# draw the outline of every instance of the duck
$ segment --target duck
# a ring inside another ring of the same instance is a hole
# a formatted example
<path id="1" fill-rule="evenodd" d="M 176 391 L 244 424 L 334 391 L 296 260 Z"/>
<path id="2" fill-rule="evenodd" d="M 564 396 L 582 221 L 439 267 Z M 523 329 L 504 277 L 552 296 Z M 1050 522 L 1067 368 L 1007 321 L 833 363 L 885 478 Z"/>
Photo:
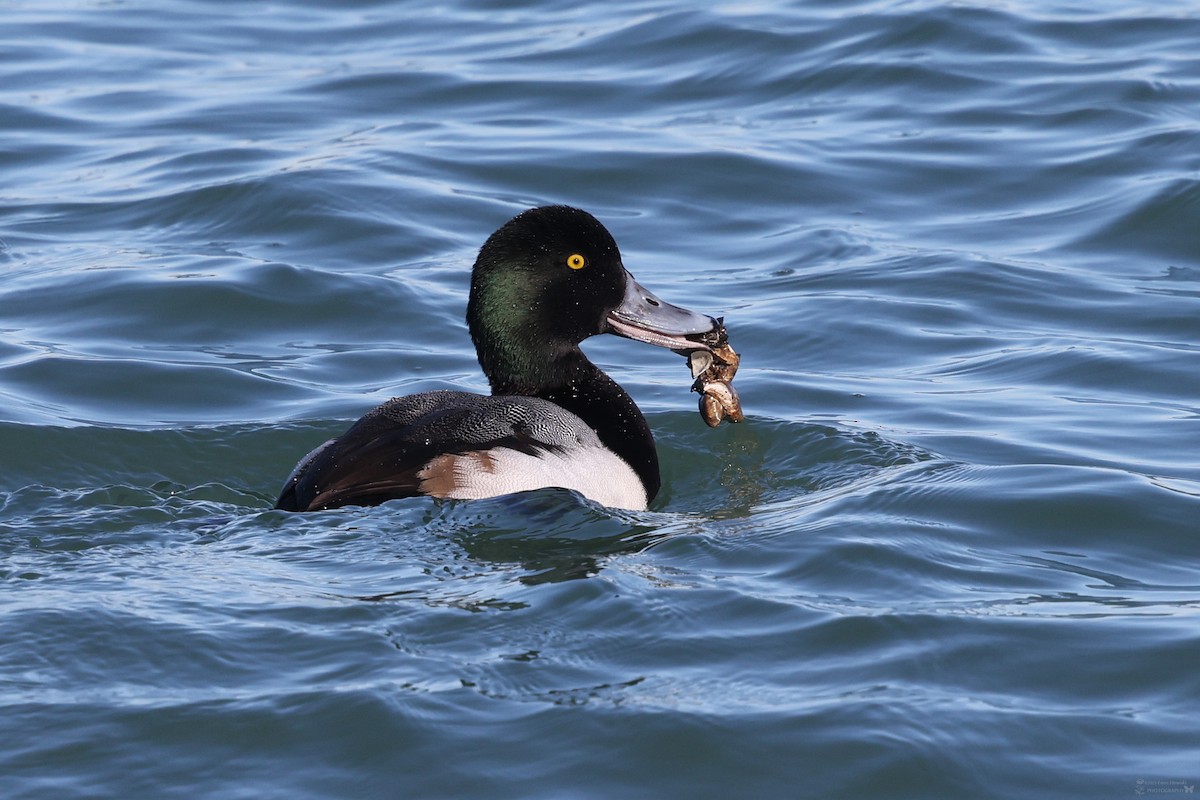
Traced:
<path id="1" fill-rule="evenodd" d="M 590 213 L 568 205 L 552 205 L 526 209 L 501 226 L 484 242 L 472 267 L 466 319 L 479 364 L 492 392 L 488 395 L 452 390 L 436 390 L 394 398 L 372 409 L 342 433 L 303 457 L 285 481 L 274 508 L 296 512 L 376 505 L 395 499 L 422 496 L 454 500 L 481 499 L 552 487 L 571 490 L 602 506 L 645 511 L 661 489 L 659 461 L 651 427 L 629 393 L 585 356 L 579 344 L 593 335 L 611 334 L 688 355 L 712 348 L 724 321 L 663 301 L 641 285 L 626 268 L 613 235 Z"/>

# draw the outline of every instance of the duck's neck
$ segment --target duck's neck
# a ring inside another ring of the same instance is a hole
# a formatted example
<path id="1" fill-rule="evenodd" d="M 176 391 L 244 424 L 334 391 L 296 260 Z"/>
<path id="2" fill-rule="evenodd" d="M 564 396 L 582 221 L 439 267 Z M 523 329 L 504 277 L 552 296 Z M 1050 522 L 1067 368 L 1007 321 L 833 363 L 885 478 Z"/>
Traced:
<path id="1" fill-rule="evenodd" d="M 612 379 L 588 360 L 579 348 L 575 347 L 554 357 L 536 386 L 524 381 L 491 380 L 493 395 L 520 394 L 545 399 L 577 415 L 596 432 L 602 443 L 628 463 L 638 475 L 645 487 L 648 502 L 656 496 L 661 483 L 657 454 L 651 430 L 643 415 L 631 397 Z"/>

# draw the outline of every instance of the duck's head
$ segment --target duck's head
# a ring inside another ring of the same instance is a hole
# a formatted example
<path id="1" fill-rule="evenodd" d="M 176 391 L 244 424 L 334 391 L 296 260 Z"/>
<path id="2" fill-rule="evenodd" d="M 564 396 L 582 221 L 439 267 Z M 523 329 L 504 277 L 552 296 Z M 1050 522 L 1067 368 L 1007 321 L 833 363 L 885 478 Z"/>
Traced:
<path id="1" fill-rule="evenodd" d="M 547 365 L 592 335 L 611 333 L 677 351 L 711 349 L 721 328 L 719 320 L 663 301 L 639 284 L 624 267 L 617 244 L 605 227 L 588 212 L 565 206 L 546 206 L 523 211 L 492 234 L 482 247 L 473 269 L 467 320 L 482 366 L 494 388 L 498 383 L 536 381 Z"/>

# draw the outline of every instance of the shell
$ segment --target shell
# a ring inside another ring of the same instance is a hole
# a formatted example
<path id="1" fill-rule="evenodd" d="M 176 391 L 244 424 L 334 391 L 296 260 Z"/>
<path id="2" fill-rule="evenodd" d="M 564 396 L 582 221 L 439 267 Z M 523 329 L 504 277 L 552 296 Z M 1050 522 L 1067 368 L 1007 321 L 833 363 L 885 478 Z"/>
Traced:
<path id="1" fill-rule="evenodd" d="M 706 393 L 702 393 L 699 400 L 699 410 L 702 417 L 706 424 L 710 427 L 717 427 L 724 418 L 725 414 L 720 402 L 716 396 Z"/>
<path id="2" fill-rule="evenodd" d="M 744 416 L 738 395 L 731 383 L 741 359 L 725 340 L 711 351 L 698 350 L 689 354 L 689 366 L 695 379 L 692 389 L 702 394 L 699 401 L 699 411 L 706 424 L 711 427 L 716 427 L 725 419 L 735 423 L 743 421 Z"/>
<path id="3" fill-rule="evenodd" d="M 716 427 L 723 419 L 727 418 L 734 423 L 744 421 L 744 416 L 736 390 L 729 384 L 721 381 L 704 384 L 702 393 L 700 407 L 701 414 L 707 424 L 711 427 Z"/>

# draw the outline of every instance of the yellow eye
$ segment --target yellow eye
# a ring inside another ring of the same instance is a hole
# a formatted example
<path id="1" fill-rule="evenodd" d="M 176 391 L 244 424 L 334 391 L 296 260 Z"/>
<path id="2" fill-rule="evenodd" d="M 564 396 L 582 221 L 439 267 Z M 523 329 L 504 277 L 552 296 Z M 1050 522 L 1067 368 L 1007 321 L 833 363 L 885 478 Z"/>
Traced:
<path id="1" fill-rule="evenodd" d="M 587 263 L 585 257 L 577 253 L 567 257 L 566 262 L 567 265 L 570 269 L 577 270 L 584 268 Z"/>

